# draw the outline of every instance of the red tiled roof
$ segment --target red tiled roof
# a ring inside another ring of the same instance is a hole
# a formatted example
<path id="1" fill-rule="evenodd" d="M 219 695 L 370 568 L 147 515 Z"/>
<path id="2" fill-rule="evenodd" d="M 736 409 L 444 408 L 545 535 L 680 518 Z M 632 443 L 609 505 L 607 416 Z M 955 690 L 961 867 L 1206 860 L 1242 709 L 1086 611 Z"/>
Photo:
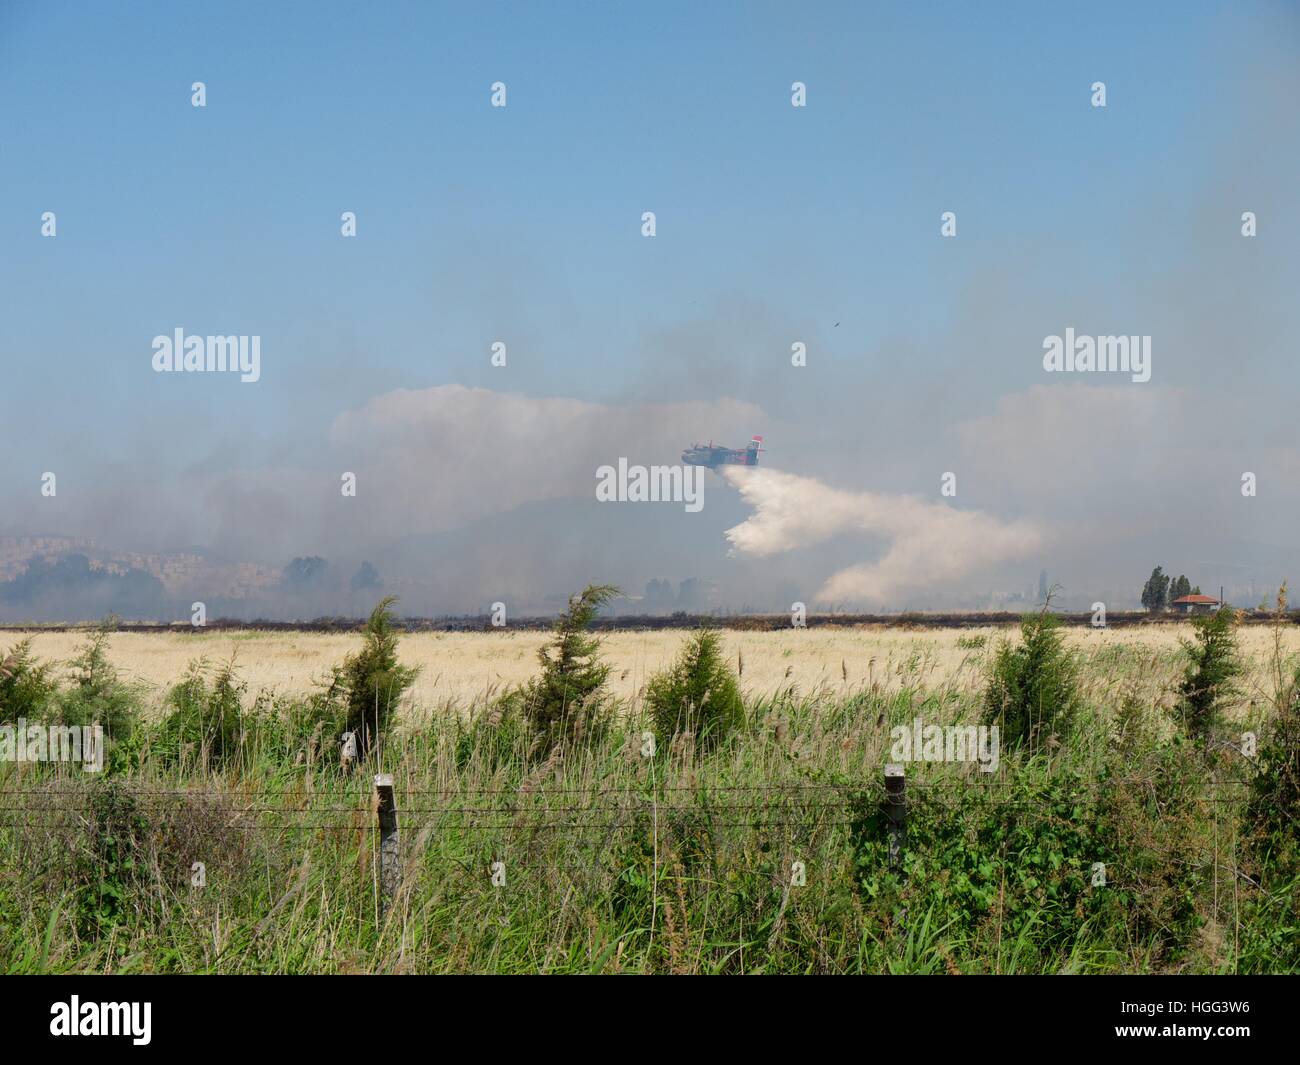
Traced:
<path id="1" fill-rule="evenodd" d="M 1201 594 L 1191 594 L 1179 598 L 1173 601 L 1173 605 L 1184 604 L 1202 604 L 1217 605 L 1219 601 L 1213 597 Z"/>

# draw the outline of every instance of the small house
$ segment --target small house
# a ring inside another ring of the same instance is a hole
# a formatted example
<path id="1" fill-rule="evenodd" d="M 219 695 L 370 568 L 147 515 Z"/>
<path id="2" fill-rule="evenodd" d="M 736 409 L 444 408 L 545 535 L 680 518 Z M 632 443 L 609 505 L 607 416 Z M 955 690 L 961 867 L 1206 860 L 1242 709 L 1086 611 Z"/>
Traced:
<path id="1" fill-rule="evenodd" d="M 1215 609 L 1220 605 L 1219 600 L 1211 596 L 1200 594 L 1190 594 L 1175 599 L 1171 605 L 1175 608 L 1190 614 L 1197 613 L 1207 613 Z"/>

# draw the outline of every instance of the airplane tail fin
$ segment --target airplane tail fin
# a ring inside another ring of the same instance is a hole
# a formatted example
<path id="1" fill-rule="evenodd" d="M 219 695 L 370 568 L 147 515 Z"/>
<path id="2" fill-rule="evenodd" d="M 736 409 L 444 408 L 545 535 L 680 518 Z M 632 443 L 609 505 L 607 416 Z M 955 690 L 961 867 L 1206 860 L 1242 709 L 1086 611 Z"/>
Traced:
<path id="1" fill-rule="evenodd" d="M 766 450 L 763 444 L 765 439 L 760 435 L 754 435 L 747 449 L 747 465 L 758 465 L 758 453 Z"/>

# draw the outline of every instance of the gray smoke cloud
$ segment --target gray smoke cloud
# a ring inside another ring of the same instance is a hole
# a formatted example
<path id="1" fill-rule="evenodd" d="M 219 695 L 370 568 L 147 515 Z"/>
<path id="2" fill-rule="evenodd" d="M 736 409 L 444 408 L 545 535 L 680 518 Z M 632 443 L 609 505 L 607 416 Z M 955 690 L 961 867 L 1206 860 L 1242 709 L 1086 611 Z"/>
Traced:
<path id="1" fill-rule="evenodd" d="M 382 502 L 382 522 L 411 536 L 442 532 L 525 505 L 556 499 L 593 499 L 596 467 L 625 458 L 639 464 L 676 463 L 683 446 L 712 434 L 745 440 L 765 416 L 755 405 L 732 399 L 656 404 L 600 404 L 559 397 L 535 397 L 480 388 L 447 385 L 418 391 L 400 390 L 381 395 L 336 419 L 330 431 L 330 451 L 356 471 L 368 497 Z"/>

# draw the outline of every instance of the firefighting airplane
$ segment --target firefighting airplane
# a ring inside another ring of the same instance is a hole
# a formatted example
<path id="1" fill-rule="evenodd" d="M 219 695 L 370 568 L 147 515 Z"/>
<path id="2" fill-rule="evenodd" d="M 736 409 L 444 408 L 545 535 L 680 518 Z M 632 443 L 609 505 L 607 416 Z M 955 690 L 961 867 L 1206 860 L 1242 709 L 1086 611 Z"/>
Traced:
<path id="1" fill-rule="evenodd" d="M 719 466 L 731 464 L 749 466 L 756 466 L 758 462 L 758 453 L 766 450 L 763 446 L 764 438 L 760 435 L 754 435 L 746 449 L 733 449 L 714 445 L 711 441 L 707 446 L 696 444 L 682 453 L 682 461 L 687 464 L 702 466 L 715 469 Z"/>

